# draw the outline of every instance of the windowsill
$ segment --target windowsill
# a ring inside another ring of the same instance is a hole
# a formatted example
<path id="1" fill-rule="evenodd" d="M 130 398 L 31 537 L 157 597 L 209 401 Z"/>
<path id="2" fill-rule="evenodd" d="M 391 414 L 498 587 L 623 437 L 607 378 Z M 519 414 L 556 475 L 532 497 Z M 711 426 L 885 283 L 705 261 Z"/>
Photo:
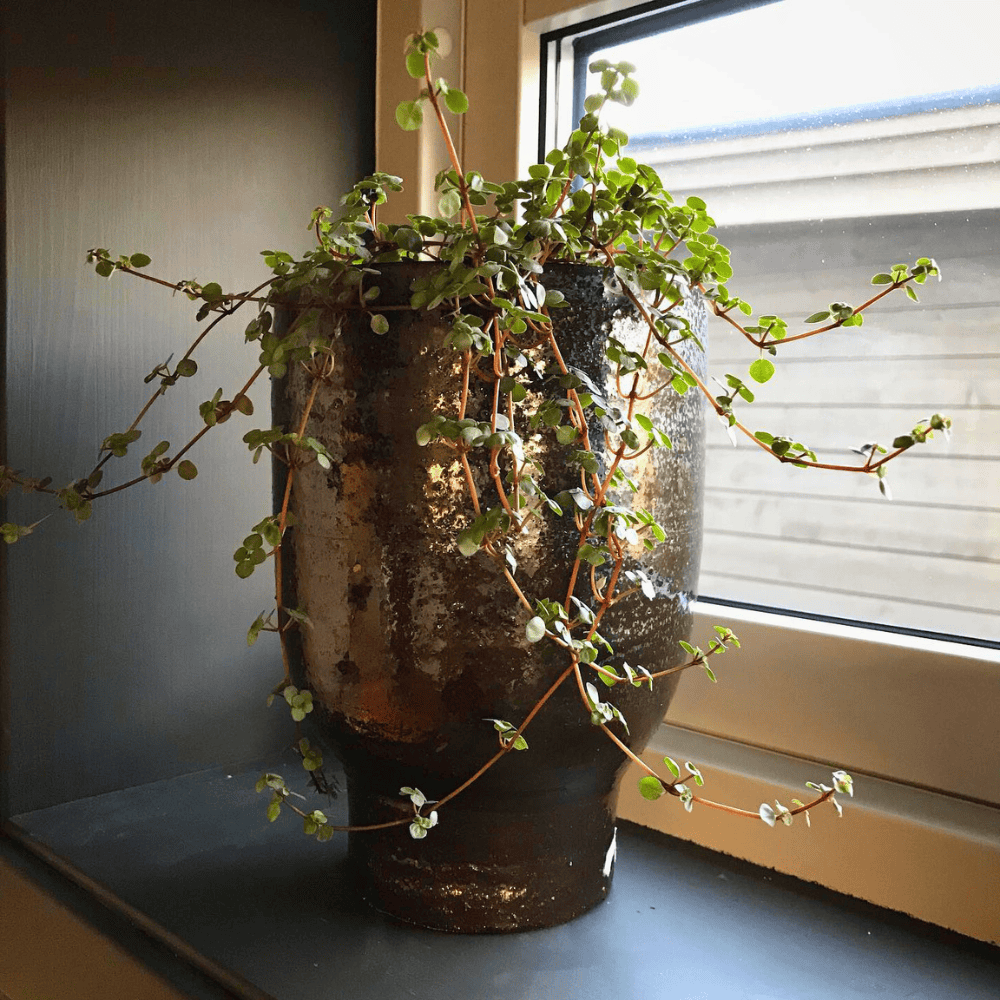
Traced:
<path id="1" fill-rule="evenodd" d="M 710 684 L 704 676 L 686 676 L 667 715 L 669 723 L 740 743 L 989 804 L 1000 807 L 1000 771 L 981 766 L 995 744 L 1000 650 L 760 612 L 698 603 L 692 642 L 706 643 L 715 624 L 730 625 L 741 639 L 742 647 L 712 660 L 719 684 Z M 929 733 L 948 732 L 947 747 L 928 742 Z"/>
<path id="2" fill-rule="evenodd" d="M 794 974 L 796 995 L 843 1000 L 846 974 L 858 996 L 960 995 L 967 1000 L 992 998 L 1000 956 L 995 949 L 628 823 L 621 829 L 615 885 L 607 901 L 569 925 L 521 935 L 463 937 L 401 927 L 362 906 L 352 885 L 343 834 L 323 846 L 303 836 L 296 822 L 267 823 L 252 784 L 263 764 L 225 771 L 216 769 L 72 803 L 15 818 L 20 827 L 223 970 L 254 985 L 244 993 L 230 985 L 233 995 L 286 997 L 327 994 L 333 982 L 354 998 L 400 996 L 458 998 L 541 996 L 587 1000 L 608 995 L 712 999 L 761 994 Z M 337 823 L 345 805 L 338 800 L 329 811 Z"/>
<path id="3" fill-rule="evenodd" d="M 1000 825 L 995 768 L 983 767 L 994 744 L 998 650 L 739 609 L 699 605 L 695 633 L 700 638 L 716 622 L 729 623 L 743 640 L 743 650 L 717 662 L 718 686 L 698 676 L 684 680 L 664 724 L 644 756 L 649 765 L 663 771 L 662 755 L 695 762 L 706 776 L 705 797 L 751 809 L 776 798 L 788 805 L 792 796 L 808 801 L 807 781 L 830 783 L 829 771 L 843 767 L 855 777 L 855 798 L 845 800 L 843 821 L 829 808 L 818 810 L 809 829 L 798 819 L 790 830 L 697 808 L 689 816 L 673 801 L 649 803 L 637 794 L 638 772 L 626 776 L 619 814 L 632 821 L 986 940 L 1000 943 Z M 962 720 L 949 728 L 955 737 L 946 749 L 927 743 L 934 717 Z"/>

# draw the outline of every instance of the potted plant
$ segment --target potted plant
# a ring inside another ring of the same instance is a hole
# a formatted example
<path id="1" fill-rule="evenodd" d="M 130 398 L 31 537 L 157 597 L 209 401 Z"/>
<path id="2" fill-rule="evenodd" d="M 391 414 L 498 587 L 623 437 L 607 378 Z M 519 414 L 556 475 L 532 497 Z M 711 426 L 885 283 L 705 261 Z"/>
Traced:
<path id="1" fill-rule="evenodd" d="M 186 292 L 208 324 L 181 359 L 151 371 L 152 398 L 127 428 L 106 437 L 96 469 L 64 488 L 0 467 L 0 485 L 53 495 L 82 522 L 99 499 L 174 471 L 185 480 L 198 475 L 188 453 L 212 427 L 253 414 L 248 388 L 267 374 L 273 381 L 274 422 L 243 435 L 255 462 L 267 452 L 275 466 L 275 509 L 251 528 L 233 557 L 240 578 L 271 561 L 277 601 L 250 625 L 248 643 L 276 632 L 285 670 L 269 697 L 287 704 L 297 727 L 294 744 L 317 789 L 326 790 L 320 744 L 331 747 L 345 766 L 351 803 L 350 849 L 365 872 L 372 902 L 401 919 L 452 931 L 512 930 L 566 921 L 604 898 L 614 863 L 614 816 L 618 782 L 630 760 L 642 767 L 641 793 L 785 824 L 852 788 L 846 772 L 810 786 L 810 800 L 743 810 L 704 799 L 698 767 L 666 758 L 658 775 L 636 756 L 664 712 L 680 672 L 698 666 L 714 681 L 713 663 L 739 640 L 721 624 L 703 649 L 688 642 L 700 547 L 702 420 L 707 403 L 735 442 L 741 436 L 779 462 L 872 475 L 884 493 L 887 463 L 951 423 L 935 414 L 886 446 L 868 445 L 856 467 L 829 464 L 795 439 L 748 428 L 735 413 L 773 373 L 778 347 L 837 327 L 862 325 L 864 311 L 884 296 L 941 275 L 928 257 L 875 274 L 876 294 L 857 307 L 833 302 L 795 335 L 773 314 L 741 326 L 753 310 L 727 287 L 733 272 L 701 199 L 675 205 L 654 170 L 626 156 L 627 136 L 600 121 L 606 103 L 633 103 L 638 93 L 631 64 L 593 63 L 601 82 L 575 132 L 520 182 L 492 183 L 459 163 L 446 118 L 466 111 L 466 96 L 431 74 L 437 38 L 429 31 L 411 38 L 405 65 L 423 89 L 396 112 L 402 128 L 418 128 L 429 113 L 442 132 L 451 162 L 437 177 L 440 215 L 388 226 L 377 211 L 402 181 L 385 173 L 363 179 L 344 197 L 340 213 L 320 207 L 309 221 L 318 245 L 299 259 L 277 249 L 263 252 L 271 276 L 249 292 L 228 294 L 217 283 L 171 282 L 142 273 L 151 258 L 96 248 L 87 257 L 104 278 L 120 270 Z M 197 375 L 196 348 L 216 324 L 237 311 L 255 312 L 245 330 L 257 362 L 227 397 L 221 388 L 199 407 L 204 427 L 177 452 L 161 441 L 142 458 L 138 476 L 104 487 L 105 466 L 139 441 L 143 416 L 175 383 Z M 741 330 L 758 354 L 745 378 L 731 374 L 714 389 L 705 378 L 704 347 L 708 311 Z M 287 808 L 301 815 L 306 833 L 326 841 L 336 829 L 321 810 L 301 807 L 281 775 L 265 774 L 257 789 L 270 792 L 269 820 Z M 3 524 L 4 541 L 14 543 L 37 525 Z"/>

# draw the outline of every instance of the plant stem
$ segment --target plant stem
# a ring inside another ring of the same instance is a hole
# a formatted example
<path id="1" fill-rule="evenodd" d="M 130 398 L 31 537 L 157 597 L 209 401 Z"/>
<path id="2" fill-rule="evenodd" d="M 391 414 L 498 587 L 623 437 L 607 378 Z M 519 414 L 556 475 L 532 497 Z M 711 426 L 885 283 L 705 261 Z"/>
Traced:
<path id="1" fill-rule="evenodd" d="M 907 449 L 901 448 L 891 452 L 874 463 L 869 459 L 862 465 L 846 465 L 821 462 L 795 456 L 781 455 L 774 452 L 771 447 L 761 441 L 741 422 L 736 420 L 732 425 L 758 447 L 769 454 L 783 464 L 795 464 L 823 470 L 862 473 L 870 473 L 893 459 Z M 721 416 L 726 415 L 726 410 L 722 408 L 704 382 L 676 349 L 658 336 L 655 332 L 655 324 L 640 299 L 627 286 L 623 286 L 626 295 L 634 304 L 658 341 L 695 381 L 698 387 L 714 410 Z M 870 302 L 878 299 L 892 289 L 890 288 L 874 297 Z M 796 338 L 787 338 L 777 343 L 786 343 Z M 810 334 L 822 331 L 811 331 Z"/>
<path id="2" fill-rule="evenodd" d="M 510 737 L 509 743 L 495 754 L 469 778 L 447 795 L 436 803 L 439 808 L 458 795 L 485 773 L 499 760 L 512 750 L 515 737 L 522 735 L 530 723 L 548 700 L 576 667 L 576 660 L 567 667 L 534 706 L 525 718 L 514 734 L 504 734 Z"/>
<path id="3" fill-rule="evenodd" d="M 283 606 L 282 557 L 282 549 L 292 488 L 296 472 L 295 463 L 288 461 L 285 487 L 278 525 L 281 539 L 273 551 L 274 559 L 275 595 L 279 641 L 284 671 L 284 679 L 286 683 L 291 682 L 291 663 L 286 632 L 282 625 L 282 614 L 288 615 Z M 302 415 L 296 436 L 301 439 L 305 433 L 306 428 L 316 397 L 322 379 L 318 376 L 313 378 L 310 394 Z"/>
<path id="4" fill-rule="evenodd" d="M 425 75 L 428 97 L 434 109 L 440 130 L 445 142 L 450 160 L 458 178 L 460 194 L 463 202 L 464 210 L 469 220 L 472 231 L 478 236 L 479 231 L 474 211 L 468 197 L 468 188 L 448 126 L 440 107 L 431 76 L 429 53 L 425 53 Z"/>

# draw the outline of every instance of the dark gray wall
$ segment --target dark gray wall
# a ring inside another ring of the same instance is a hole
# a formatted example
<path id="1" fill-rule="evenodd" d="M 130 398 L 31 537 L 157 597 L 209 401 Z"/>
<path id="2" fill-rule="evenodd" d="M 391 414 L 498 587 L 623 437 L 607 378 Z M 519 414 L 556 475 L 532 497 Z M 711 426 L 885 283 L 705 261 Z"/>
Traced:
<path id="1" fill-rule="evenodd" d="M 334 204 L 344 188 L 373 167 L 375 1 L 156 2 L 95 7 L 66 2 L 5 4 L 6 340 L 6 463 L 63 485 L 90 470 L 103 437 L 126 427 L 150 392 L 142 377 L 172 353 L 178 358 L 197 331 L 190 302 L 163 289 L 119 274 L 105 282 L 83 263 L 88 247 L 151 255 L 150 273 L 247 289 L 266 277 L 259 249 L 306 250 L 308 215 L 317 204 Z M 291 736 L 284 712 L 264 709 L 265 694 L 281 676 L 277 644 L 263 640 L 248 651 L 245 629 L 274 598 L 268 572 L 240 582 L 233 573 L 232 551 L 271 505 L 268 465 L 251 466 L 241 437 L 250 427 L 268 425 L 268 386 L 261 385 L 254 418 L 234 418 L 197 447 L 198 479 L 186 485 L 173 476 L 96 504 L 92 521 L 79 527 L 61 511 L 12 548 L 0 546 L 5 815 L 260 755 Z M 110 464 L 104 486 L 135 476 L 139 458 L 164 437 L 176 448 L 200 426 L 197 405 L 222 385 L 230 397 L 255 364 L 255 351 L 238 351 L 247 317 L 230 319 L 199 355 L 201 372 L 168 395 L 164 413 L 149 418 L 136 454 Z M 10 495 L 0 520 L 31 522 L 52 508 L 43 498 Z"/>

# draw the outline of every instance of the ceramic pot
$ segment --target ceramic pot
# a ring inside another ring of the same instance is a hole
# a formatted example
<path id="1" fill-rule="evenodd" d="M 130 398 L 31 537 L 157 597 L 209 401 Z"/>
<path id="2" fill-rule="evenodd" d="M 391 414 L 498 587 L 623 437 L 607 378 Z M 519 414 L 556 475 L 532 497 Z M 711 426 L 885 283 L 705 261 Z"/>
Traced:
<path id="1" fill-rule="evenodd" d="M 335 461 L 328 472 L 315 463 L 296 473 L 292 502 L 297 521 L 292 533 L 295 597 L 314 623 L 301 632 L 304 682 L 316 699 L 318 723 L 346 770 L 351 824 L 373 824 L 413 813 L 401 786 L 418 787 L 430 800 L 440 799 L 477 770 L 499 747 L 490 718 L 519 723 L 569 662 L 551 642 L 528 643 L 524 628 L 529 616 L 494 563 L 482 553 L 466 558 L 454 541 L 472 513 L 456 452 L 442 443 L 419 447 L 414 430 L 437 410 L 454 411 L 460 356 L 442 343 L 450 325 L 445 314 L 386 308 L 408 304 L 410 282 L 432 264 L 388 264 L 381 267 L 379 306 L 392 323 L 387 335 L 373 335 L 367 314 L 356 311 L 324 316 L 324 332 L 334 335 L 335 370 L 316 398 L 307 431 L 326 445 Z M 627 758 L 591 722 L 571 675 L 527 729 L 528 751 L 512 752 L 440 811 L 440 822 L 423 841 L 411 839 L 406 826 L 350 834 L 349 843 L 373 906 L 403 921 L 452 932 L 512 931 L 561 923 L 606 898 L 614 866 L 616 798 Z M 616 653 L 602 661 L 621 668 L 623 660 L 655 672 L 683 661 L 678 641 L 688 637 L 700 558 L 703 478 L 703 402 L 695 391 L 682 396 L 668 389 L 643 406 L 672 439 L 673 449 L 651 449 L 638 460 L 639 504 L 651 510 L 666 532 L 667 543 L 633 555 L 655 584 L 655 599 L 634 595 L 610 610 L 600 626 Z M 555 311 L 557 338 L 566 362 L 605 387 L 611 372 L 603 350 L 609 333 L 633 349 L 641 348 L 647 333 L 602 269 L 557 264 L 541 277 L 546 288 L 562 290 L 570 307 Z M 564 599 L 579 535 L 568 515 L 546 516 L 542 530 L 518 542 L 516 579 L 528 599 Z M 612 726 L 638 752 L 661 721 L 676 684 L 676 675 L 639 689 L 624 685 L 599 690 L 622 711 L 631 732 Z M 295 427 L 311 383 L 299 366 L 274 387 L 275 423 Z M 580 483 L 552 434 L 539 448 L 546 471 L 541 485 L 550 496 Z M 473 378 L 468 416 L 487 420 L 493 386 Z M 484 506 L 492 506 L 487 453 L 473 473 Z M 686 303 L 686 316 L 703 339 L 706 309 L 700 300 Z M 690 362 L 704 374 L 704 354 L 689 341 L 684 348 Z M 575 595 L 592 604 L 589 581 L 581 573 Z M 594 422 L 590 437 L 603 463 L 603 434 Z"/>

